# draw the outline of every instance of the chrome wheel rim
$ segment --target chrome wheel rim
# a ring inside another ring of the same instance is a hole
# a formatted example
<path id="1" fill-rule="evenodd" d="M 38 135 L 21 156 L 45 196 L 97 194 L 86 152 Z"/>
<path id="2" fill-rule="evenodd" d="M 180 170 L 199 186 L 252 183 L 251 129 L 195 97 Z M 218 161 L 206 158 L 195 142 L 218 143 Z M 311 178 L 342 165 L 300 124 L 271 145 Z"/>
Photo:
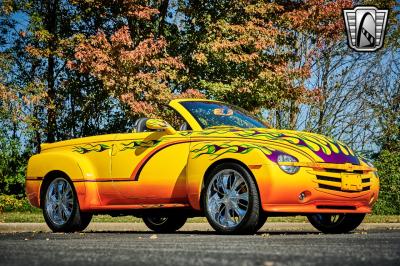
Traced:
<path id="1" fill-rule="evenodd" d="M 72 214 L 73 208 L 74 197 L 72 189 L 68 181 L 63 178 L 55 178 L 50 184 L 47 190 L 46 197 L 46 201 L 45 208 L 47 215 L 54 224 L 59 225 L 64 225 L 70 218 Z"/>
<path id="2" fill-rule="evenodd" d="M 206 196 L 207 211 L 212 220 L 219 225 L 225 228 L 233 228 L 240 224 L 240 223 L 248 212 L 249 200 L 249 191 L 247 182 L 239 172 L 231 169 L 225 169 L 213 176 L 211 181 L 208 186 Z"/>

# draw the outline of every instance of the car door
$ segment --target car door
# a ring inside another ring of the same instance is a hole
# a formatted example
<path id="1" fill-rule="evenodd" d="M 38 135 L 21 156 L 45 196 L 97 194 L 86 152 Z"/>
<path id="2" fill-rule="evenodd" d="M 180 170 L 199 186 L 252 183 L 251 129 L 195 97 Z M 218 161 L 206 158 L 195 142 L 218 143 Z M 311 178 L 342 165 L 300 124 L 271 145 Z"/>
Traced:
<path id="1" fill-rule="evenodd" d="M 119 201 L 114 204 L 152 204 L 175 203 L 182 203 L 186 201 L 186 168 L 189 151 L 189 138 L 178 133 L 174 135 L 168 135 L 163 132 L 143 132 L 141 133 L 134 133 L 120 134 L 116 137 L 113 148 L 111 159 L 111 175 L 113 182 L 114 189 L 120 193 Z"/>

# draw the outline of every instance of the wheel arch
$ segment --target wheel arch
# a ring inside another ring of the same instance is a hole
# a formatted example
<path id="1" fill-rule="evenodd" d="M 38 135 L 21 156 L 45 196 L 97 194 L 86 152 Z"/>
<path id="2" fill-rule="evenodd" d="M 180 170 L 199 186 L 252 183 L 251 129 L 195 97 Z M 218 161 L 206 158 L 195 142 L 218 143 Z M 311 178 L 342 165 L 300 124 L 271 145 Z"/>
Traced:
<path id="1" fill-rule="evenodd" d="M 257 192 L 260 198 L 260 192 L 257 180 L 254 174 L 248 166 L 240 160 L 232 158 L 225 158 L 217 161 L 210 165 L 207 169 L 203 177 L 202 181 L 200 197 L 200 206 L 203 206 L 204 194 L 204 184 L 206 179 L 212 170 L 216 168 L 218 166 L 225 163 L 232 163 L 240 165 L 242 167 L 248 172 L 255 183 L 256 184 Z"/>
<path id="2" fill-rule="evenodd" d="M 192 192 L 189 192 L 189 201 L 191 205 L 194 209 L 202 211 L 203 202 L 203 198 L 204 184 L 207 177 L 214 168 L 224 163 L 234 163 L 244 168 L 248 172 L 255 183 L 257 188 L 257 192 L 261 199 L 260 189 L 257 178 L 253 171 L 249 167 L 247 164 L 242 161 L 235 158 L 222 158 L 212 163 L 213 164 L 208 165 L 204 172 L 200 178 L 196 183 L 198 183 L 199 189 L 197 192 L 194 189 L 196 186 L 193 181 L 188 183 L 191 184 L 191 188 Z"/>
<path id="3" fill-rule="evenodd" d="M 70 182 L 71 186 L 75 193 L 76 196 L 77 194 L 74 184 L 69 176 L 64 172 L 60 170 L 53 170 L 49 172 L 48 172 L 44 177 L 40 187 L 40 191 L 39 195 L 40 195 L 39 201 L 40 203 L 40 207 L 43 208 L 43 202 L 45 195 L 46 191 L 45 190 L 50 182 L 58 177 L 62 177 L 66 179 Z M 79 198 L 78 196 L 78 200 L 79 202 Z"/>
<path id="4" fill-rule="evenodd" d="M 235 163 L 241 166 L 247 170 L 250 174 L 256 183 L 257 184 L 256 180 L 254 175 L 250 169 L 246 164 L 241 161 L 237 159 L 231 158 L 224 158 L 214 162 L 210 165 L 208 167 L 204 174 L 202 182 L 202 186 L 203 188 L 205 179 L 214 168 L 224 163 Z"/>

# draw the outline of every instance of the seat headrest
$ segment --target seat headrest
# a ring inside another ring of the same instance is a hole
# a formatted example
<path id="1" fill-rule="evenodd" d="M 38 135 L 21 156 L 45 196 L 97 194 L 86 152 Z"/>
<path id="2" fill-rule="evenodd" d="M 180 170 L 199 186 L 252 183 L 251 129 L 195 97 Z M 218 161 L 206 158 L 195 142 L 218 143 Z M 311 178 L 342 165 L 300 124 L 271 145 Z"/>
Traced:
<path id="1" fill-rule="evenodd" d="M 136 120 L 133 127 L 134 127 L 134 132 L 145 132 L 150 131 L 146 126 L 146 121 L 150 118 L 140 118 Z"/>

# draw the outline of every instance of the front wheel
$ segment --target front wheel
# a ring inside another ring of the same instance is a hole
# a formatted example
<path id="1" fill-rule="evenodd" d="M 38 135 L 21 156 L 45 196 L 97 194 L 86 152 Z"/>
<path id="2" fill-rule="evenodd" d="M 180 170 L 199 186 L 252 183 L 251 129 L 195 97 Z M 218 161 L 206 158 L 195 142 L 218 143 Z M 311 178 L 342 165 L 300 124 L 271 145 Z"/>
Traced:
<path id="1" fill-rule="evenodd" d="M 162 216 L 158 215 L 154 215 L 152 216 L 146 216 L 142 218 L 147 227 L 152 230 L 158 233 L 172 233 L 176 231 L 182 227 L 186 222 L 187 221 L 187 217 L 186 216 L 176 215 L 166 215 Z"/>
<path id="2" fill-rule="evenodd" d="M 203 194 L 203 208 L 208 221 L 213 228 L 220 233 L 229 234 L 250 234 L 254 233 L 259 229 L 261 224 L 266 221 L 260 215 L 260 201 L 256 184 L 251 175 L 244 167 L 235 163 L 223 163 L 212 170 L 206 178 Z"/>
<path id="3" fill-rule="evenodd" d="M 357 228 L 362 222 L 366 214 L 314 214 L 307 216 L 310 223 L 318 230 L 324 233 L 332 234 L 347 233 Z"/>
<path id="4" fill-rule="evenodd" d="M 74 190 L 71 183 L 65 177 L 57 177 L 45 185 L 44 190 L 44 197 L 42 202 L 44 219 L 49 227 L 53 232 L 68 232 L 83 231 L 88 225 L 92 218 L 92 214 L 88 213 L 84 213 L 80 211 L 79 204 Z"/>
<path id="5" fill-rule="evenodd" d="M 263 227 L 267 220 L 268 216 L 262 211 L 260 211 L 260 214 L 258 223 L 256 229 L 258 231 Z"/>

